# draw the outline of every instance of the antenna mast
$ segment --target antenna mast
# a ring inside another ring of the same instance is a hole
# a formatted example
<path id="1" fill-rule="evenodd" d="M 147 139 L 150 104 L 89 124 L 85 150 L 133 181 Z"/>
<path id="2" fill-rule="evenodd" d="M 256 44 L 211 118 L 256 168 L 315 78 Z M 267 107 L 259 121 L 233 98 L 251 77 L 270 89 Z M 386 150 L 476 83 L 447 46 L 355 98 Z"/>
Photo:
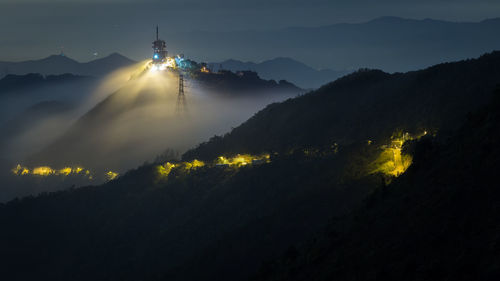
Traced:
<path id="1" fill-rule="evenodd" d="M 184 91 L 184 75 L 181 73 L 179 73 L 179 90 L 177 99 L 176 110 L 176 114 L 181 115 L 183 115 L 187 113 L 187 108 L 185 96 Z"/>

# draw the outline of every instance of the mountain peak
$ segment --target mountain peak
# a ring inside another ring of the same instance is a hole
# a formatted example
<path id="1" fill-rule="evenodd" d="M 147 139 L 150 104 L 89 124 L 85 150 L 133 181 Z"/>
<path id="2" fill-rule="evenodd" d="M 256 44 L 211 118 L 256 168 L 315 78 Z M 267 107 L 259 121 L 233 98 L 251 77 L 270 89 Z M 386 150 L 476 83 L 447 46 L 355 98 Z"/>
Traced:
<path id="1" fill-rule="evenodd" d="M 393 16 L 382 16 L 369 21 L 366 23 L 393 23 L 409 21 L 413 21 L 414 20 L 399 17 Z"/>
<path id="2" fill-rule="evenodd" d="M 371 23 L 392 24 L 413 23 L 452 23 L 446 21 L 438 20 L 431 18 L 418 19 L 404 18 L 392 16 L 384 16 L 382 17 L 376 18 L 370 21 L 366 22 L 367 23 Z"/>
<path id="3" fill-rule="evenodd" d="M 482 23 L 486 23 L 491 24 L 498 23 L 500 22 L 500 18 L 489 18 L 491 19 L 486 19 L 480 22 Z"/>
<path id="4" fill-rule="evenodd" d="M 282 62 L 286 62 L 301 63 L 296 60 L 289 57 L 277 57 L 272 59 L 266 60 L 269 61 Z"/>
<path id="5" fill-rule="evenodd" d="M 88 63 L 104 62 L 103 61 L 109 62 L 118 63 L 130 64 L 136 62 L 129 58 L 117 52 L 113 52 L 107 56 L 93 60 Z"/>
<path id="6" fill-rule="evenodd" d="M 223 63 L 221 64 L 226 63 L 244 63 L 243 61 L 234 59 L 228 59 L 226 60 L 220 63 Z"/>
<path id="7" fill-rule="evenodd" d="M 70 58 L 64 55 L 59 55 L 53 54 L 55 55 L 51 55 L 43 59 L 39 60 L 40 61 L 60 62 L 78 63 L 77 61 Z"/>
<path id="8" fill-rule="evenodd" d="M 109 58 L 117 58 L 126 59 L 130 60 L 130 59 L 123 55 L 117 52 L 114 52 L 110 54 L 106 57 Z"/>
<path id="9" fill-rule="evenodd" d="M 336 79 L 346 74 L 351 71 L 336 71 L 329 69 L 318 70 L 302 62 L 290 57 L 278 57 L 266 60 L 257 63 L 248 61 L 249 62 L 243 62 L 239 60 L 231 59 L 218 63 L 211 63 L 216 69 L 220 63 L 224 69 L 233 71 L 250 70 L 257 72 L 262 79 L 283 80 L 287 80 L 304 89 L 316 88 L 326 83 Z"/>
<path id="10" fill-rule="evenodd" d="M 296 66 L 306 67 L 310 68 L 310 67 L 303 63 L 292 58 L 288 57 L 277 57 L 272 59 L 271 59 L 261 62 L 261 64 L 272 63 L 283 64 L 291 66 L 293 65 Z"/>

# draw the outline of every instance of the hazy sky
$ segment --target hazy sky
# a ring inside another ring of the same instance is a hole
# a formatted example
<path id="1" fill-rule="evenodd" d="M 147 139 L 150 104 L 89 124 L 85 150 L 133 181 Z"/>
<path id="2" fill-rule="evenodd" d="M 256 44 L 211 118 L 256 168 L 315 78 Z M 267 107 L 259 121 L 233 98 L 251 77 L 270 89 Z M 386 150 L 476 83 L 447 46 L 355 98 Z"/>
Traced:
<path id="1" fill-rule="evenodd" d="M 20 60 L 41 58 L 64 50 L 67 55 L 81 61 L 94 59 L 94 53 L 103 56 L 113 52 L 119 52 L 134 59 L 141 59 L 150 56 L 150 45 L 155 24 L 159 24 L 162 34 L 179 33 L 196 30 L 220 31 L 250 29 L 266 30 L 295 26 L 316 26 L 344 22 L 360 22 L 383 16 L 396 16 L 419 19 L 430 18 L 457 21 L 477 21 L 500 16 L 500 1 L 496 0 L 303 0 L 170 0 L 163 1 L 151 0 L 0 0 L 0 60 Z M 238 59 L 238 53 L 228 55 Z"/>

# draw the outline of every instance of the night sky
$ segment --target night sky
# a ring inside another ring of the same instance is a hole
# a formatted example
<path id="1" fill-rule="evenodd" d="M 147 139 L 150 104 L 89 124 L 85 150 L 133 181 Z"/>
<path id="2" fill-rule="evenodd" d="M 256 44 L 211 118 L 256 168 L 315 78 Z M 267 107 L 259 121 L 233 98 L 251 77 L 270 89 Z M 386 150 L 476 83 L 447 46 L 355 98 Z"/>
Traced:
<path id="1" fill-rule="evenodd" d="M 159 24 L 163 39 L 178 52 L 174 42 L 168 40 L 177 34 L 192 31 L 270 30 L 294 26 L 318 26 L 344 22 L 354 23 L 366 21 L 382 16 L 395 16 L 416 19 L 430 18 L 455 21 L 479 21 L 500 16 L 500 0 L 422 0 L 418 1 L 400 0 L 309 0 L 305 1 L 291 0 L 218 0 L 212 1 L 204 0 L 136 1 L 100 0 L 0 0 L 0 61 L 14 61 L 39 58 L 58 53 L 63 49 L 65 54 L 80 61 L 86 61 L 115 52 L 121 53 L 133 59 L 139 60 L 150 56 L 150 43 L 154 35 L 154 25 Z M 228 53 L 226 58 L 238 58 L 242 56 L 235 49 L 234 53 Z M 212 58 L 209 49 L 204 55 L 208 61 L 221 58 Z"/>

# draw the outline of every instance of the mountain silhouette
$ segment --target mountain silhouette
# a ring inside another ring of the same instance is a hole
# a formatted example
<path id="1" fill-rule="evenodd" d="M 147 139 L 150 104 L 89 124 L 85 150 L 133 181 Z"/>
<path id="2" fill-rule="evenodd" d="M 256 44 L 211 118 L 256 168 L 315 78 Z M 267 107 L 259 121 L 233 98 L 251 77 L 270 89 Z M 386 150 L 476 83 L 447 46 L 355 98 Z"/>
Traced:
<path id="1" fill-rule="evenodd" d="M 184 155 L 188 158 L 211 159 L 219 155 L 238 153 L 285 152 L 291 149 L 324 146 L 328 146 L 332 143 L 346 144 L 368 140 L 381 141 L 389 139 L 393 132 L 399 129 L 410 131 L 427 130 L 438 130 L 443 132 L 454 129 L 452 125 L 457 125 L 469 110 L 473 110 L 488 101 L 496 84 L 500 82 L 500 52 L 494 52 L 476 59 L 438 65 L 419 71 L 390 74 L 377 70 L 361 70 L 339 79 L 303 96 L 280 103 L 270 105 L 224 136 L 216 137 Z"/>
<path id="2" fill-rule="evenodd" d="M 211 66 L 216 69 L 221 68 L 235 72 L 240 71 L 247 70 L 256 71 L 263 79 L 286 80 L 291 82 L 302 88 L 309 89 L 316 88 L 347 74 L 349 71 L 339 71 L 328 69 L 317 70 L 307 65 L 290 58 L 279 57 L 274 59 L 264 61 L 259 63 L 249 62 L 244 62 L 232 59 L 217 63 L 212 63 Z"/>
<path id="3" fill-rule="evenodd" d="M 135 62 L 117 53 L 114 53 L 106 57 L 83 63 L 78 62 L 66 56 L 60 55 L 54 55 L 38 60 L 34 60 L 19 62 L 0 62 L 0 75 L 15 74 L 21 75 L 31 73 L 38 73 L 44 75 L 54 75 L 70 73 L 76 75 L 93 76 L 98 77 L 109 73 L 120 68 L 134 64 Z"/>
<path id="4" fill-rule="evenodd" d="M 476 57 L 484 53 L 500 49 L 500 40 L 496 33 L 500 26 L 500 19 L 493 19 L 476 22 L 453 22 L 427 19 L 419 20 L 390 17 L 385 17 L 361 23 L 341 23 L 316 27 L 293 27 L 268 31 L 250 30 L 222 32 L 199 31 L 186 33 L 172 34 L 172 38 L 186 52 L 223 59 L 234 56 L 235 48 L 241 54 L 246 54 L 242 58 L 248 60 L 257 60 L 254 58 L 290 57 L 317 68 L 333 68 L 337 70 L 350 70 L 366 67 L 380 69 L 389 72 L 415 70 L 443 62 L 460 60 L 470 57 Z"/>
<path id="5" fill-rule="evenodd" d="M 500 191 L 495 184 L 499 165 L 500 150 L 496 144 L 500 139 L 500 88 L 488 105 L 470 114 L 464 124 L 445 141 L 439 142 L 431 138 L 421 139 L 413 148 L 414 162 L 407 172 L 390 185 L 380 187 L 366 199 L 363 206 L 348 216 L 335 219 L 324 231 L 308 244 L 291 248 L 283 254 L 281 259 L 263 264 L 259 273 L 251 280 L 285 280 L 289 281 L 308 280 L 353 280 L 353 275 L 359 280 L 496 280 L 500 275 L 496 261 L 499 257 L 498 245 L 499 241 L 498 228 L 493 222 L 500 219 L 497 209 L 500 203 Z"/>

